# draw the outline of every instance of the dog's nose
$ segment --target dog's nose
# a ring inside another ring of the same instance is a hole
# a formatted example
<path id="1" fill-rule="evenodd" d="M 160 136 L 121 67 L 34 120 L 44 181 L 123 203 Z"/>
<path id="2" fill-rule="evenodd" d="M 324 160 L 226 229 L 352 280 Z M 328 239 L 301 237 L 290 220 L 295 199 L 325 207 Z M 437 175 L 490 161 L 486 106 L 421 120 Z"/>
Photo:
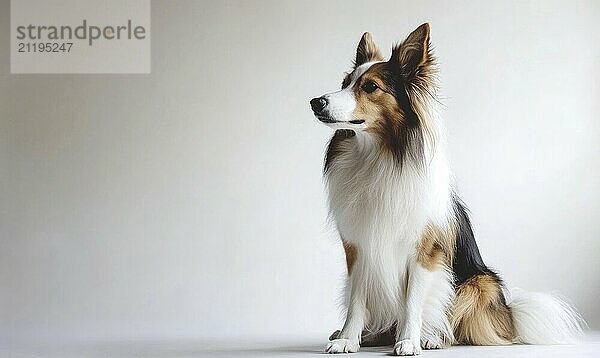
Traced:
<path id="1" fill-rule="evenodd" d="M 317 98 L 313 98 L 310 102 L 311 107 L 314 113 L 317 113 L 315 114 L 321 113 L 326 106 L 327 105 L 327 101 L 324 97 L 321 97 Z"/>

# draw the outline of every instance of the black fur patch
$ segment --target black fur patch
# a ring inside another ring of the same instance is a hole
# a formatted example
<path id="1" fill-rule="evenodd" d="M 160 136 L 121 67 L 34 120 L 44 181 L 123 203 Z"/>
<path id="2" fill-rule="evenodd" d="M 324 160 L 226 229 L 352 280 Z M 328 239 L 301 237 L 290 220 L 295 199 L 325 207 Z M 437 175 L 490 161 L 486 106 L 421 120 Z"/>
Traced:
<path id="1" fill-rule="evenodd" d="M 396 155 L 401 163 L 404 161 L 404 156 L 408 154 L 414 162 L 423 165 L 424 157 L 424 138 L 423 133 L 418 116 L 411 104 L 406 88 L 406 84 L 401 81 L 397 81 L 395 88 L 395 97 L 400 107 L 404 113 L 404 127 L 397 140 L 398 141 L 397 146 L 398 152 Z"/>
<path id="2" fill-rule="evenodd" d="M 337 156 L 341 151 L 339 145 L 342 141 L 348 138 L 355 136 L 355 132 L 351 130 L 345 129 L 338 129 L 332 137 L 328 145 L 327 150 L 325 155 L 324 166 L 324 173 L 326 174 L 330 168 L 331 164 Z"/>
<path id="3" fill-rule="evenodd" d="M 384 125 L 387 137 L 382 139 L 388 144 L 397 162 L 401 167 L 404 162 L 407 155 L 418 165 L 423 165 L 424 157 L 424 137 L 420 120 L 410 101 L 407 89 L 407 84 L 401 73 L 400 65 L 391 60 L 378 66 L 383 66 L 377 69 L 380 74 L 380 79 L 385 82 L 386 87 L 393 91 L 392 95 L 394 96 L 402 113 L 402 121 L 398 122 L 391 120 L 385 121 Z"/>
<path id="4" fill-rule="evenodd" d="M 453 195 L 453 202 L 455 215 L 457 222 L 457 234 L 452 268 L 454 273 L 454 282 L 455 286 L 459 286 L 474 276 L 479 275 L 487 275 L 492 277 L 502 287 L 502 281 L 498 274 L 486 266 L 482 258 L 475 240 L 467 210 L 464 204 L 457 195 Z M 501 300 L 504 301 L 504 296 Z"/>

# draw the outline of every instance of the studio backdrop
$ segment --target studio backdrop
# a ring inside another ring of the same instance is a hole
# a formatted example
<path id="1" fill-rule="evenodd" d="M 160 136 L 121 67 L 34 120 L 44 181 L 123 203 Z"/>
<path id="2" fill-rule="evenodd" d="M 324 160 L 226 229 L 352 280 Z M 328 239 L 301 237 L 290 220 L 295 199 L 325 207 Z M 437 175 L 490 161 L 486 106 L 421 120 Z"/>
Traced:
<path id="1" fill-rule="evenodd" d="M 342 325 L 338 304 L 345 274 L 343 251 L 334 226 L 328 222 L 322 170 L 324 149 L 332 132 L 313 117 L 308 100 L 338 87 L 351 65 L 360 35 L 369 30 L 387 58 L 393 45 L 424 21 L 431 25 L 431 41 L 439 61 L 440 98 L 456 188 L 471 211 L 475 234 L 486 263 L 499 269 L 508 286 L 561 293 L 579 309 L 592 328 L 600 328 L 600 267 L 597 262 L 600 247 L 600 7 L 598 1 L 152 1 L 148 35 L 151 42 L 148 73 L 78 74 L 11 74 L 10 54 L 10 1 L 2 1 L 0 8 L 0 236 L 0 338 L 12 340 L 202 339 L 306 337 L 325 343 L 328 334 Z"/>

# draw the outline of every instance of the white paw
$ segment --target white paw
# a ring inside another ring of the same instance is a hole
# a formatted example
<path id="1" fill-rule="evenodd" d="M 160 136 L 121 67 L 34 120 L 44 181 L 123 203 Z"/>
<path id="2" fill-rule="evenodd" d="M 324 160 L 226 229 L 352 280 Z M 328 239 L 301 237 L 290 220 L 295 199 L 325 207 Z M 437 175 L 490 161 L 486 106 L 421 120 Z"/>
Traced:
<path id="1" fill-rule="evenodd" d="M 400 356 L 417 355 L 421 353 L 421 348 L 419 345 L 415 345 L 411 339 L 403 339 L 395 344 L 393 353 L 396 355 Z"/>
<path id="2" fill-rule="evenodd" d="M 325 353 L 353 353 L 359 351 L 359 343 L 348 339 L 335 339 L 330 341 L 325 348 Z"/>
<path id="3" fill-rule="evenodd" d="M 439 338 L 421 338 L 421 348 L 426 350 L 441 349 L 443 348 L 443 344 Z"/>

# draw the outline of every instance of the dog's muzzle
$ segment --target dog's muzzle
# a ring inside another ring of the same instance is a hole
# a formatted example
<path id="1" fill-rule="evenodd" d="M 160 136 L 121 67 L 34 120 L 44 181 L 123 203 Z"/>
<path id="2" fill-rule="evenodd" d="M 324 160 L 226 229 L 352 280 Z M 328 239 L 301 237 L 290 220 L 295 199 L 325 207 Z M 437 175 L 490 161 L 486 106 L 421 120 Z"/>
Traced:
<path id="1" fill-rule="evenodd" d="M 319 97 L 317 98 L 313 98 L 310 102 L 311 107 L 315 116 L 319 120 L 324 123 L 333 123 L 337 122 L 328 116 L 326 108 L 328 104 L 328 100 L 324 97 Z"/>
<path id="2" fill-rule="evenodd" d="M 335 120 L 328 114 L 327 107 L 329 103 L 326 97 L 319 97 L 317 98 L 313 98 L 310 102 L 311 107 L 316 118 L 320 121 L 327 124 L 340 123 L 361 124 L 365 122 L 364 120 L 360 120 L 340 121 Z"/>

